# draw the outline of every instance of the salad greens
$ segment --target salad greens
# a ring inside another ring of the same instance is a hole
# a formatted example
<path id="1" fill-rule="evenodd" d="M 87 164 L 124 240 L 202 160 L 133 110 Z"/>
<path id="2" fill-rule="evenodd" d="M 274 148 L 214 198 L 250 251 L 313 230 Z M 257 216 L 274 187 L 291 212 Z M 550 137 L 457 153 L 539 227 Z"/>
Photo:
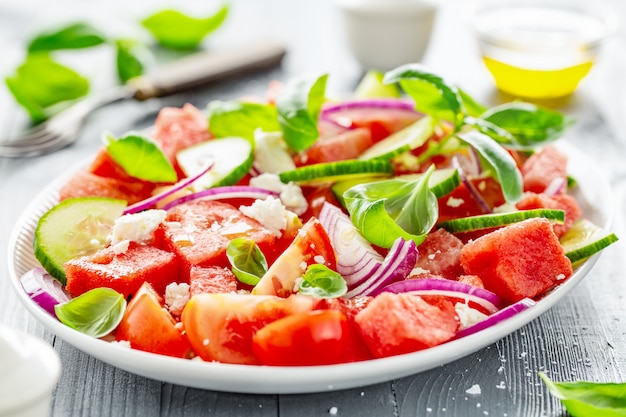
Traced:
<path id="1" fill-rule="evenodd" d="M 279 122 L 284 135 L 285 142 L 293 149 L 297 151 L 303 151 L 315 143 L 319 136 L 317 125 L 319 114 L 325 99 L 325 91 L 328 75 L 326 74 L 313 79 L 308 77 L 293 79 L 278 98 L 276 104 Z"/>
<path id="2" fill-rule="evenodd" d="M 103 138 L 108 152 L 111 156 L 130 176 L 144 180 L 157 183 L 161 182 L 168 183 L 176 182 L 177 178 L 177 173 L 169 161 L 158 146 L 150 139 L 137 133 L 130 133 L 123 137 L 117 138 L 109 134 L 105 134 Z"/>
<path id="3" fill-rule="evenodd" d="M 345 279 L 338 273 L 321 264 L 312 264 L 307 269 L 302 278 L 299 288 L 299 293 L 320 298 L 339 298 L 346 294 L 348 288 Z"/>
<path id="4" fill-rule="evenodd" d="M 119 83 L 125 83 L 145 72 L 149 49 L 146 44 L 134 39 L 108 37 L 95 27 L 85 22 L 74 22 L 54 29 L 43 31 L 27 43 L 25 60 L 16 68 L 14 73 L 5 78 L 5 83 L 18 104 L 24 107 L 33 123 L 40 123 L 55 114 L 71 101 L 86 96 L 89 92 L 89 79 L 59 62 L 54 55 L 58 50 L 72 50 L 77 51 L 100 46 L 113 48 L 115 52 L 115 66 Z M 196 19 L 172 10 L 158 12 L 142 20 L 142 25 L 153 34 L 158 45 L 166 48 L 187 49 L 196 47 L 206 36 L 220 27 L 228 15 L 229 6 L 225 3 L 215 14 L 204 19 Z"/>
<path id="5" fill-rule="evenodd" d="M 539 371 L 539 375 L 547 386 L 551 394 L 558 398 L 573 417 L 594 417 L 598 416 L 609 417 L 622 417 L 626 416 L 626 383 L 601 383 L 578 381 L 580 382 L 554 382 L 550 380 L 548 376 Z"/>
<path id="6" fill-rule="evenodd" d="M 268 265 L 265 256 L 253 240 L 242 238 L 234 238 L 229 244 L 226 251 L 227 258 L 231 264 L 233 272 L 239 281 L 246 284 L 255 285 L 259 282 L 261 277 L 268 271 Z"/>
<path id="7" fill-rule="evenodd" d="M 110 288 L 100 287 L 91 290 L 64 303 L 55 306 L 55 313 L 61 322 L 70 327 L 81 332 L 97 338 L 107 335 L 114 329 L 115 329 L 122 319 L 127 305 L 123 295 Z"/>

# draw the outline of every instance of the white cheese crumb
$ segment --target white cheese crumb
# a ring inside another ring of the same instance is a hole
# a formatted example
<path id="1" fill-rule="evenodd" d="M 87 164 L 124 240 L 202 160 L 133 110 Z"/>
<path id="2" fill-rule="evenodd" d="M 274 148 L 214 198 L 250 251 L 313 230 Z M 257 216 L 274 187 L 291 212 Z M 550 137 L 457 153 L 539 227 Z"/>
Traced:
<path id="1" fill-rule="evenodd" d="M 185 283 L 171 283 L 166 286 L 165 292 L 165 303 L 168 307 L 169 311 L 173 314 L 179 316 L 181 313 L 190 297 L 190 286 Z"/>
<path id="2" fill-rule="evenodd" d="M 480 183 L 479 181 L 477 188 L 481 191 L 485 191 L 486 187 L 486 183 L 485 181 L 481 181 Z"/>
<path id="3" fill-rule="evenodd" d="M 321 264 L 325 264 L 325 259 L 324 257 L 320 255 L 317 255 L 313 258 L 316 263 Z"/>
<path id="4" fill-rule="evenodd" d="M 243 214 L 256 220 L 273 233 L 276 237 L 280 237 L 287 226 L 288 213 L 285 207 L 279 199 L 270 196 L 264 200 L 257 200 L 250 206 L 242 206 L 238 208 Z"/>
<path id="5" fill-rule="evenodd" d="M 418 266 L 415 266 L 409 274 L 409 276 L 416 276 L 424 274 L 430 274 L 430 270 L 424 269 Z"/>
<path id="6" fill-rule="evenodd" d="M 477 384 L 475 384 L 473 385 L 465 391 L 467 394 L 474 395 L 480 395 L 481 393 L 481 389 L 479 385 Z M 477 403 L 477 407 L 480 407 L 479 403 L 478 405 Z"/>
<path id="7" fill-rule="evenodd" d="M 292 182 L 286 184 L 281 181 L 278 175 L 270 173 L 265 173 L 250 179 L 250 186 L 261 188 L 275 192 L 279 194 L 281 200 L 287 209 L 299 215 L 304 213 L 308 207 L 308 203 L 302 192 L 301 188 L 296 184 Z"/>
<path id="8" fill-rule="evenodd" d="M 124 215 L 116 220 L 113 229 L 109 238 L 111 245 L 115 245 L 122 241 L 127 240 L 143 244 L 151 243 L 153 239 L 153 234 L 157 227 L 166 219 L 166 211 L 157 209 L 153 210 L 147 210 L 142 212 Z"/>
<path id="9" fill-rule="evenodd" d="M 486 319 L 488 316 L 477 310 L 469 307 L 467 304 L 459 302 L 455 304 L 454 308 L 460 321 L 460 328 L 463 329 L 482 321 Z"/>
<path id="10" fill-rule="evenodd" d="M 301 271 L 306 271 L 306 270 L 308 266 L 306 262 L 304 261 L 303 260 L 300 264 L 300 267 Z"/>
<path id="11" fill-rule="evenodd" d="M 459 198 L 449 197 L 446 203 L 447 206 L 449 207 L 456 208 L 464 204 L 464 200 Z"/>
<path id="12" fill-rule="evenodd" d="M 254 152 L 255 162 L 255 167 L 260 171 L 264 173 L 277 173 L 292 170 L 296 168 L 292 158 L 288 152 L 288 148 L 283 139 L 282 132 L 264 132 L 261 128 L 254 130 L 255 148 Z"/>
<path id="13" fill-rule="evenodd" d="M 124 240 L 112 245 L 112 246 L 114 253 L 117 255 L 125 253 L 128 249 L 130 244 L 130 240 Z"/>
<path id="14" fill-rule="evenodd" d="M 109 343 L 114 344 L 123 348 L 125 348 L 130 349 L 131 347 L 130 341 L 124 340 L 115 340 Z"/>
<path id="15" fill-rule="evenodd" d="M 429 260 L 434 260 L 436 256 L 437 255 L 433 253 L 431 254 L 430 254 L 427 256 Z"/>
<path id="16" fill-rule="evenodd" d="M 499 206 L 493 208 L 493 212 L 496 213 L 508 213 L 518 211 L 515 205 L 507 203 L 506 203 Z"/>
<path id="17" fill-rule="evenodd" d="M 564 279 L 567 277 L 563 274 L 560 274 L 556 276 L 556 280 L 559 281 Z"/>
<path id="18" fill-rule="evenodd" d="M 305 280 L 301 277 L 298 277 L 294 282 L 294 287 L 292 291 L 295 292 L 293 293 L 299 292 L 301 283 Z"/>

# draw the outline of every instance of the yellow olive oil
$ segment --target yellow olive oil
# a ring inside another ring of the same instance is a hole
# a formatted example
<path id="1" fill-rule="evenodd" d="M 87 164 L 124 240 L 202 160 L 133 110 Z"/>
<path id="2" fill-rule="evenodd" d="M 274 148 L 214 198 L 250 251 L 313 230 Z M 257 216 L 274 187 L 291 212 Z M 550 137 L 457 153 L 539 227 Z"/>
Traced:
<path id="1" fill-rule="evenodd" d="M 519 97 L 535 99 L 545 99 L 563 97 L 569 95 L 574 92 L 579 83 L 591 69 L 592 65 L 591 61 L 557 69 L 538 69 L 526 68 L 510 65 L 489 57 L 483 57 L 483 61 L 495 80 L 496 86 L 503 92 Z"/>

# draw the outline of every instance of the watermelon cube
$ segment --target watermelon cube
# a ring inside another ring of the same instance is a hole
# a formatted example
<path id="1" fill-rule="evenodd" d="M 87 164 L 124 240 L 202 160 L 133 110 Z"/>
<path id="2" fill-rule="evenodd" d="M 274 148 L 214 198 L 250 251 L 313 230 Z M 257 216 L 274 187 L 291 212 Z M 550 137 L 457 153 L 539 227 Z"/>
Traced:
<path id="1" fill-rule="evenodd" d="M 459 320 L 452 303 L 442 297 L 429 297 L 428 301 L 419 296 L 406 293 L 397 294 L 384 292 L 376 297 L 361 311 L 356 315 L 355 320 L 363 340 L 375 357 L 385 357 L 407 353 L 438 345 L 452 339 L 459 327 Z"/>
<path id="2" fill-rule="evenodd" d="M 132 204 L 150 197 L 155 187 L 153 183 L 137 180 L 123 180 L 116 178 L 100 176 L 87 171 L 79 171 L 72 176 L 59 190 L 59 198 L 61 201 L 68 198 L 79 197 L 91 197 L 95 196 L 106 197 L 124 200 Z"/>
<path id="3" fill-rule="evenodd" d="M 208 267 L 192 266 L 190 270 L 189 276 L 190 292 L 191 296 L 203 293 L 228 293 L 237 291 L 237 279 L 230 269 L 214 266 Z"/>
<path id="4" fill-rule="evenodd" d="M 451 233 L 442 228 L 428 234 L 424 241 L 419 247 L 419 256 L 415 266 L 431 274 L 441 276 L 450 279 L 455 279 L 464 273 L 460 263 L 461 251 L 463 247 L 463 242 Z"/>
<path id="5" fill-rule="evenodd" d="M 480 276 L 486 289 L 497 294 L 510 304 L 527 297 L 535 297 L 554 286 L 558 281 L 568 278 L 572 273 L 572 266 L 552 228 L 550 221 L 542 218 L 533 218 L 498 229 L 466 244 L 461 252 L 461 262 L 466 274 Z"/>
<path id="6" fill-rule="evenodd" d="M 542 209 L 540 208 L 563 210 L 565 213 L 565 220 L 563 224 L 554 224 L 553 227 L 555 232 L 559 238 L 565 234 L 572 226 L 575 221 L 581 217 L 582 212 L 575 198 L 567 194 L 559 194 L 552 196 L 544 194 L 538 194 L 530 192 L 526 192 L 521 200 L 515 205 L 519 210 Z"/>
<path id="7" fill-rule="evenodd" d="M 173 254 L 148 245 L 142 245 L 132 242 L 124 253 L 116 253 L 111 246 L 100 250 L 95 254 L 73 259 L 65 263 L 65 268 L 67 280 L 66 289 L 72 296 L 77 296 L 97 287 L 110 287 L 127 297 L 137 292 L 144 282 L 150 283 L 158 294 L 163 294 L 166 286 L 170 283 L 178 281 L 178 266 L 176 258 Z"/>
<path id="8" fill-rule="evenodd" d="M 552 181 L 559 178 L 566 179 L 567 175 L 567 157 L 555 147 L 550 145 L 542 148 L 528 158 L 523 165 L 521 171 L 524 183 L 524 190 L 542 194 Z"/>

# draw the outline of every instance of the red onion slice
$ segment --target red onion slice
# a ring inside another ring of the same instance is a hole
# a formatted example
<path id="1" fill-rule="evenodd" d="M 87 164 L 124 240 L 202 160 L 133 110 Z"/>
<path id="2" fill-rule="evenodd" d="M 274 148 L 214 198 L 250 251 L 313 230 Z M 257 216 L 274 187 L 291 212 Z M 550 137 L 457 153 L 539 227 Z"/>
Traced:
<path id="1" fill-rule="evenodd" d="M 559 194 L 562 193 L 565 188 L 567 184 L 567 182 L 566 178 L 562 177 L 556 177 L 558 178 L 554 178 L 546 188 L 543 193 L 551 197 Z"/>
<path id="2" fill-rule="evenodd" d="M 485 214 L 492 213 L 492 209 L 469 179 L 465 173 L 461 165 L 456 156 L 452 157 L 452 163 L 453 167 L 457 169 L 459 173 L 461 180 L 464 185 L 481 208 Z"/>
<path id="3" fill-rule="evenodd" d="M 328 105 L 323 108 L 320 114 L 320 119 L 324 121 L 330 122 L 346 128 L 351 128 L 351 124 L 350 121 L 346 121 L 339 117 L 335 116 L 342 111 L 356 109 L 390 109 L 410 111 L 417 113 L 415 109 L 415 105 L 412 101 L 404 99 L 372 99 L 370 100 L 357 100 L 349 101 Z"/>
<path id="4" fill-rule="evenodd" d="M 163 210 L 167 210 L 180 204 L 198 199 L 209 200 L 234 199 L 244 198 L 257 199 L 266 199 L 268 196 L 279 197 L 278 193 L 268 190 L 256 187 L 246 186 L 223 186 L 208 189 L 180 197 L 170 202 L 163 206 Z"/>
<path id="5" fill-rule="evenodd" d="M 27 272 L 20 277 L 20 283 L 29 297 L 50 314 L 56 318 L 56 314 L 54 308 L 55 305 L 69 301 L 71 298 L 63 289 L 61 283 L 55 279 L 42 268 L 36 268 Z"/>
<path id="6" fill-rule="evenodd" d="M 464 337 L 478 332 L 508 319 L 535 305 L 535 301 L 529 298 L 525 298 L 491 315 L 484 320 L 466 328 L 459 330 L 456 335 L 456 338 Z"/>
<path id="7" fill-rule="evenodd" d="M 456 281 L 446 279 L 428 278 L 418 278 L 416 279 L 408 279 L 390 284 L 381 289 L 380 292 L 404 293 L 409 292 L 418 295 L 442 295 L 451 297 L 464 299 L 468 301 L 473 302 L 481 306 L 490 313 L 497 313 L 503 305 L 501 298 L 493 292 L 468 284 Z"/>
<path id="8" fill-rule="evenodd" d="M 183 179 L 167 190 L 145 199 L 127 207 L 123 214 L 130 214 L 142 211 L 154 207 L 156 203 L 173 194 L 185 188 L 194 182 L 210 170 L 215 165 L 211 162 L 207 167 L 196 174 L 190 177 Z"/>

